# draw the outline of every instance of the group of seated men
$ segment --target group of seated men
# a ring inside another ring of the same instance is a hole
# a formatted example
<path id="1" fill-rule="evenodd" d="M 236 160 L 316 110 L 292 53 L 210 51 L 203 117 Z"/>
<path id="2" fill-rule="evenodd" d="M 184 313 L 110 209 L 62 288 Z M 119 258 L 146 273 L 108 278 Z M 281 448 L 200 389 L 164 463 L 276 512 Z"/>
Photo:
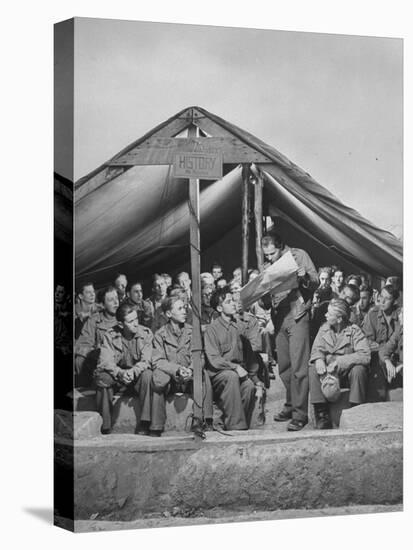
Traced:
<path id="1" fill-rule="evenodd" d="M 77 386 L 93 386 L 96 390 L 97 409 L 103 418 L 102 433 L 110 433 L 112 428 L 112 405 L 114 393 L 118 391 L 131 391 L 138 396 L 141 412 L 136 434 L 160 436 L 164 430 L 166 419 L 166 397 L 177 392 L 192 393 L 193 376 L 192 353 L 192 318 L 195 313 L 191 297 L 191 281 L 187 272 L 181 272 L 173 279 L 168 273 L 154 274 L 151 295 L 144 300 L 142 283 L 137 280 L 128 281 L 124 274 L 117 274 L 113 284 L 96 293 L 93 283 L 83 284 L 77 293 L 75 304 L 75 380 Z M 372 290 L 365 275 L 350 275 L 344 281 L 344 273 L 339 267 L 321 267 L 318 272 L 318 286 L 306 306 L 309 317 L 311 352 L 308 363 L 309 391 L 314 408 L 317 429 L 331 428 L 327 403 L 338 398 L 342 386 L 350 387 L 349 401 L 353 405 L 371 401 L 386 400 L 389 387 L 401 384 L 403 359 L 401 299 L 398 278 L 390 278 L 379 292 Z M 249 428 L 256 397 L 274 376 L 277 352 L 274 345 L 277 332 L 276 310 L 261 300 L 244 312 L 240 298 L 242 268 L 236 268 L 230 280 L 225 279 L 221 265 L 214 264 L 210 272 L 201 274 L 201 309 L 199 313 L 203 338 L 202 369 L 202 405 L 205 422 L 204 429 L 213 429 L 213 402 L 222 410 L 225 430 L 245 430 Z M 70 303 L 62 285 L 57 285 L 55 293 L 55 323 L 68 315 Z M 292 417 L 285 408 L 273 417 L 281 422 Z M 256 269 L 250 269 L 247 274 L 250 280 L 260 274 Z M 288 392 L 288 384 L 281 375 L 283 382 Z"/>

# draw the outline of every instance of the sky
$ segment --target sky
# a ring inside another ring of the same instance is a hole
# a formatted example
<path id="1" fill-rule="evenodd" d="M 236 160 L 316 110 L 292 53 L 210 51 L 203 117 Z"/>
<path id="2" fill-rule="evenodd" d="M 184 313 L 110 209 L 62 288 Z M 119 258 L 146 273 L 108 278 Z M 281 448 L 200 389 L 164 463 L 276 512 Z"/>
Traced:
<path id="1" fill-rule="evenodd" d="M 170 24 L 80 18 L 75 20 L 74 179 L 82 177 L 158 124 L 187 106 L 198 105 L 250 132 L 274 147 L 302 168 L 344 202 L 381 227 L 392 231 L 399 237 L 402 233 L 402 138 L 403 134 L 402 89 L 403 40 L 398 39 Z M 61 163 L 63 174 L 67 168 Z"/>

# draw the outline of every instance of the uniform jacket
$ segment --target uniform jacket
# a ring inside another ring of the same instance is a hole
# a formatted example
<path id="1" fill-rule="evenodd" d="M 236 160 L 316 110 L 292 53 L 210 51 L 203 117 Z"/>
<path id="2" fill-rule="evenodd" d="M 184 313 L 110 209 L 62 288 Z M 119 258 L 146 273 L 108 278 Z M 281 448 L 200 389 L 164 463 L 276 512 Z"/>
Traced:
<path id="1" fill-rule="evenodd" d="M 157 368 L 175 378 L 176 373 L 180 366 L 188 367 L 192 368 L 192 327 L 188 324 L 184 324 L 182 329 L 179 333 L 175 332 L 172 322 L 168 322 L 158 330 L 155 334 L 153 342 L 153 353 L 152 360 L 154 368 Z"/>
<path id="2" fill-rule="evenodd" d="M 147 327 L 139 326 L 136 335 L 129 341 L 124 338 L 119 326 L 115 326 L 104 334 L 102 343 L 100 347 L 100 355 L 97 367 L 97 371 L 104 371 L 109 373 L 115 377 L 124 369 L 128 369 L 136 365 L 148 368 L 152 368 L 152 346 L 153 336 L 151 331 Z"/>
<path id="3" fill-rule="evenodd" d="M 391 336 L 399 325 L 398 316 L 398 312 L 396 309 L 392 312 L 390 324 L 387 323 L 385 316 L 381 309 L 375 305 L 368 312 L 363 321 L 362 329 L 366 336 L 370 342 L 377 342 L 381 348 L 386 342 L 388 342 Z"/>
<path id="4" fill-rule="evenodd" d="M 324 360 L 327 365 L 332 361 L 336 359 L 338 367 L 350 368 L 356 365 L 360 365 L 369 366 L 371 356 L 369 345 L 367 340 L 361 329 L 357 325 L 351 324 L 347 325 L 340 333 L 336 333 L 326 322 L 320 329 L 316 337 L 311 350 L 310 363 L 314 363 L 318 359 Z"/>
<path id="5" fill-rule="evenodd" d="M 111 317 L 106 316 L 103 311 L 90 317 L 83 326 L 81 333 L 75 344 L 75 355 L 79 356 L 86 357 L 92 349 L 97 349 L 103 342 L 104 335 L 111 329 L 117 325 L 117 321 L 115 316 Z"/>
<path id="6" fill-rule="evenodd" d="M 262 351 L 262 338 L 261 334 L 258 320 L 252 313 L 246 312 L 241 312 L 236 317 L 237 323 L 240 328 L 241 339 L 246 339 L 251 345 L 252 351 L 256 352 Z"/>
<path id="7" fill-rule="evenodd" d="M 385 344 L 383 346 L 379 352 L 379 356 L 382 361 L 388 360 L 392 360 L 394 355 L 397 354 L 397 363 L 403 363 L 403 327 L 399 324 L 391 336 L 388 342 Z"/>
<path id="8" fill-rule="evenodd" d="M 210 324 L 206 326 L 204 335 L 205 345 L 205 352 L 207 357 L 208 363 L 207 369 L 211 372 L 215 372 L 227 369 L 234 370 L 239 365 L 245 365 L 241 335 L 249 340 L 250 334 L 248 331 L 246 323 L 235 319 L 228 322 L 220 316 Z"/>

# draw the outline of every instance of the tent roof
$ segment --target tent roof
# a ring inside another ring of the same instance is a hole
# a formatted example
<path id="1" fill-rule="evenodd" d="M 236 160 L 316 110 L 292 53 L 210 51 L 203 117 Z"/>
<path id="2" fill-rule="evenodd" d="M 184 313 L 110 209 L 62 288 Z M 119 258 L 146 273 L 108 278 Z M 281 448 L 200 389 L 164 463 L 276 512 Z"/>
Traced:
<path id="1" fill-rule="evenodd" d="M 168 138 L 181 137 L 190 124 L 196 125 L 203 136 L 225 139 L 233 147 L 224 154 L 224 178 L 214 182 L 201 182 L 200 198 L 201 212 L 201 245 L 204 252 L 240 223 L 241 183 L 240 154 L 245 162 L 255 162 L 264 176 L 264 212 L 282 219 L 286 241 L 295 246 L 288 238 L 288 226 L 297 230 L 308 240 L 307 249 L 310 253 L 314 243 L 335 253 L 349 263 L 375 275 L 385 276 L 402 273 L 402 243 L 392 234 L 379 228 L 361 216 L 358 212 L 344 204 L 305 172 L 276 150 L 251 134 L 200 107 L 189 107 L 176 114 L 127 147 L 75 184 L 75 205 L 76 272 L 78 277 L 110 282 L 114 271 L 122 270 L 130 273 L 153 272 L 160 268 L 165 271 L 170 264 L 185 259 L 189 241 L 188 230 L 187 185 L 181 180 L 173 179 L 170 165 L 135 165 L 136 159 L 143 159 L 149 164 L 153 158 L 152 144 L 161 142 L 169 150 Z"/>

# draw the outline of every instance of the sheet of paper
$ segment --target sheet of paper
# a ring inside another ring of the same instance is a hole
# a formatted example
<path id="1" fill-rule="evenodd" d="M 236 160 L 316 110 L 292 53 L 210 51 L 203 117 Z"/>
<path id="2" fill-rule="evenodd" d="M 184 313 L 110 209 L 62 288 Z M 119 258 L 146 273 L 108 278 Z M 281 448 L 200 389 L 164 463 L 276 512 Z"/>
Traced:
<path id="1" fill-rule="evenodd" d="M 258 276 L 244 286 L 241 290 L 241 299 L 243 308 L 246 309 L 263 296 L 269 292 L 278 294 L 298 287 L 296 274 L 298 270 L 298 266 L 291 252 L 287 251 L 281 258 L 269 266 Z"/>

